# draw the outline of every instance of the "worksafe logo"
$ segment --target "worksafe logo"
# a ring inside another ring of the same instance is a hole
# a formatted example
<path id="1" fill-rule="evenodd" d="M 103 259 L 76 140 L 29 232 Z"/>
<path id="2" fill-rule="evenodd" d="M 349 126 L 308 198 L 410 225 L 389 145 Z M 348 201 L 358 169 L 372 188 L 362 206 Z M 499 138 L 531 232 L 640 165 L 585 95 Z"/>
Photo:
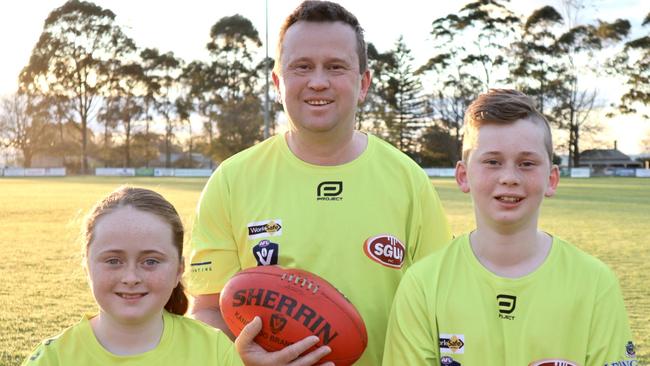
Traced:
<path id="1" fill-rule="evenodd" d="M 439 334 L 439 343 L 440 353 L 464 354 L 465 339 L 463 334 Z"/>
<path id="2" fill-rule="evenodd" d="M 496 296 L 499 313 L 499 318 L 504 319 L 510 320 L 514 320 L 514 315 L 510 315 L 515 311 L 516 305 L 516 300 L 517 300 L 516 296 L 510 295 L 500 294 Z"/>
<path id="3" fill-rule="evenodd" d="M 272 220 L 267 220 L 255 222 L 252 222 L 247 225 L 249 239 L 261 238 L 262 237 L 278 236 L 282 235 L 282 219 L 274 219 Z"/>
<path id="4" fill-rule="evenodd" d="M 339 201 L 343 200 L 342 194 L 343 190 L 343 181 L 325 181 L 320 183 L 317 187 L 317 200 L 322 201 Z"/>

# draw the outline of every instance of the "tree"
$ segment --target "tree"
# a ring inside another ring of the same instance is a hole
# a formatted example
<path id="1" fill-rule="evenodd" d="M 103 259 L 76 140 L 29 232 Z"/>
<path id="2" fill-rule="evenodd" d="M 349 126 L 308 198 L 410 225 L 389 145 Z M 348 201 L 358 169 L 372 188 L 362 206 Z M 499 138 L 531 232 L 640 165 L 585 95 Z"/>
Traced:
<path id="1" fill-rule="evenodd" d="M 600 66 L 596 60 L 595 53 L 607 46 L 621 41 L 629 33 L 630 23 L 626 20 L 619 19 L 609 23 L 598 20 L 595 25 L 578 25 L 571 28 L 559 37 L 557 43 L 563 58 L 564 66 L 566 70 L 561 77 L 562 87 L 559 92 L 557 104 L 552 109 L 553 119 L 558 127 L 568 132 L 569 167 L 579 166 L 579 142 L 583 133 L 597 130 L 599 126 L 589 125 L 590 114 L 594 107 L 597 94 L 596 90 L 590 90 L 583 88 L 584 76 L 590 73 L 593 75 Z"/>
<path id="2" fill-rule="evenodd" d="M 627 42 L 621 53 L 615 58 L 613 64 L 609 66 L 616 73 L 622 74 L 626 79 L 627 90 L 621 97 L 618 107 L 619 111 L 624 114 L 631 114 L 640 112 L 643 119 L 650 120 L 650 114 L 647 109 L 650 105 L 650 32 L 645 35 Z M 650 13 L 648 13 L 645 18 L 642 24 L 644 26 L 650 26 Z"/>
<path id="3" fill-rule="evenodd" d="M 162 54 L 156 49 L 144 49 L 140 55 L 143 61 L 143 72 L 145 76 L 146 93 L 145 94 L 145 113 L 149 116 L 150 103 L 157 113 L 164 118 L 165 124 L 165 167 L 170 169 L 171 165 L 172 140 L 174 136 L 174 130 L 178 121 L 175 99 L 175 95 L 179 93 L 179 81 L 181 72 L 182 61 L 174 56 L 172 52 Z M 149 135 L 149 122 L 147 122 L 146 129 L 146 135 Z"/>
<path id="4" fill-rule="evenodd" d="M 21 151 L 23 156 L 23 165 L 27 168 L 31 167 L 32 162 L 32 158 L 36 153 L 48 151 L 51 146 L 50 143 L 54 140 L 55 130 L 54 125 L 50 124 L 44 119 L 42 114 L 34 113 L 30 113 L 28 96 L 16 92 L 15 94 L 3 98 L 0 102 L 0 142 L 4 142 L 5 147 L 11 147 Z"/>
<path id="5" fill-rule="evenodd" d="M 517 88 L 528 95 L 536 101 L 538 110 L 552 120 L 550 109 L 556 103 L 561 91 L 564 87 L 562 76 L 566 71 L 566 67 L 563 62 L 558 42 L 558 34 L 562 32 L 559 28 L 564 22 L 562 17 L 556 9 L 550 6 L 545 6 L 534 11 L 526 20 L 523 26 L 520 40 L 514 43 L 513 47 L 516 61 L 512 66 L 510 78 Z"/>
<path id="6" fill-rule="evenodd" d="M 386 87 L 383 91 L 387 104 L 388 111 L 386 121 L 388 132 L 388 140 L 403 152 L 413 155 L 416 149 L 415 140 L 420 130 L 424 125 L 425 110 L 422 87 L 418 76 L 413 74 L 411 50 L 405 44 L 401 35 L 396 42 L 392 54 L 395 62 L 390 62 L 385 70 L 385 75 L 388 79 Z"/>
<path id="7" fill-rule="evenodd" d="M 45 22 L 42 34 L 32 52 L 29 63 L 23 70 L 20 77 L 22 90 L 28 93 L 64 98 L 74 102 L 70 104 L 81 132 L 81 167 L 83 174 L 88 171 L 87 151 L 88 147 L 88 124 L 108 78 L 107 65 L 109 60 L 131 50 L 133 43 L 115 23 L 115 14 L 92 3 L 76 0 L 70 0 L 62 6 L 51 12 Z"/>
<path id="8" fill-rule="evenodd" d="M 213 157 L 221 160 L 256 143 L 262 139 L 263 118 L 259 94 L 256 89 L 260 68 L 253 64 L 251 48 L 258 48 L 262 45 L 257 31 L 249 19 L 237 14 L 232 16 L 222 18 L 213 25 L 210 31 L 210 40 L 207 47 L 212 59 L 206 74 L 210 76 L 203 85 L 202 93 L 207 90 L 211 91 L 209 99 L 214 105 L 218 132 L 212 152 Z"/>
<path id="9" fill-rule="evenodd" d="M 437 51 L 428 61 L 417 70 L 417 74 L 432 75 L 434 87 L 429 96 L 429 107 L 432 120 L 452 137 L 456 147 L 452 162 L 460 158 L 462 142 L 461 131 L 465 109 L 478 94 L 494 86 L 507 77 L 507 54 L 514 37 L 515 27 L 520 21 L 503 3 L 507 1 L 489 0 L 477 0 L 462 7 L 459 12 L 435 19 L 432 24 L 431 36 L 434 41 L 433 49 Z"/>

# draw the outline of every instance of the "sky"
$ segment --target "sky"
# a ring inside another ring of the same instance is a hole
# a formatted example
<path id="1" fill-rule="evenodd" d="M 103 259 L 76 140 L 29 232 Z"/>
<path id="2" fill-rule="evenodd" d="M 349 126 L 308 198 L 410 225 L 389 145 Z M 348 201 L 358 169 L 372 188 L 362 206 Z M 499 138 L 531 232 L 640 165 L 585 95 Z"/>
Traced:
<path id="1" fill-rule="evenodd" d="M 163 52 L 172 51 L 186 61 L 208 58 L 205 46 L 208 41 L 210 27 L 222 17 L 239 14 L 251 20 L 260 34 L 260 38 L 265 42 L 265 22 L 266 0 L 213 0 L 209 1 L 195 0 L 95 0 L 96 4 L 112 10 L 117 16 L 117 21 L 134 40 L 139 47 L 154 47 Z M 429 1 L 423 0 L 377 0 L 373 1 L 353 0 L 338 0 L 341 4 L 357 16 L 365 31 L 366 41 L 374 43 L 380 53 L 391 49 L 399 36 L 403 34 L 405 43 L 412 49 L 416 67 L 426 62 L 431 55 L 430 50 L 431 39 L 429 34 L 433 20 L 459 10 L 468 0 Z M 17 78 L 22 68 L 28 63 L 30 54 L 42 31 L 44 21 L 50 12 L 63 4 L 65 0 L 22 0 L 0 2 L 0 96 L 14 92 L 17 87 Z M 641 147 L 639 141 L 650 133 L 650 124 L 635 117 L 620 117 L 604 123 L 604 130 L 596 139 L 603 149 L 614 145 L 614 140 L 618 141 L 618 149 L 628 154 L 639 154 Z M 642 0 L 592 0 L 581 14 L 581 20 L 585 22 L 595 18 L 607 21 L 623 18 L 630 20 L 635 31 L 641 31 L 640 23 L 650 9 Z M 299 4 L 300 0 L 268 0 L 268 53 L 273 58 L 279 28 L 284 18 Z M 509 7 L 518 14 L 528 15 L 534 10 L 545 5 L 552 5 L 561 12 L 561 0 L 511 0 Z M 609 83 L 606 88 L 595 81 L 594 85 L 604 99 L 615 100 L 622 90 L 620 86 Z"/>

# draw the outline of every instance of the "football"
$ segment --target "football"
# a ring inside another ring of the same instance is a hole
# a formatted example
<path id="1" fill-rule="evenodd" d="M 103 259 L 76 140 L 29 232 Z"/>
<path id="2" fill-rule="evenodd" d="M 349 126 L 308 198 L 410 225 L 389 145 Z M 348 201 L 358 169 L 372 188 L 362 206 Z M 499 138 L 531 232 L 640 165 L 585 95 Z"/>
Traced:
<path id="1" fill-rule="evenodd" d="M 321 277 L 306 271 L 297 269 L 286 269 L 279 266 L 261 266 L 247 269 L 237 273 L 228 282 L 220 294 L 220 307 L 223 318 L 231 331 L 238 336 L 245 325 L 258 316 L 262 319 L 263 327 L 254 341 L 268 351 L 276 351 L 312 335 L 318 336 L 320 341 L 305 353 L 312 351 L 318 347 L 326 345 L 331 348 L 332 352 L 322 358 L 321 362 L 331 361 L 337 365 L 350 365 L 361 356 L 367 345 L 367 332 L 362 318 L 351 302 L 333 286 Z"/>

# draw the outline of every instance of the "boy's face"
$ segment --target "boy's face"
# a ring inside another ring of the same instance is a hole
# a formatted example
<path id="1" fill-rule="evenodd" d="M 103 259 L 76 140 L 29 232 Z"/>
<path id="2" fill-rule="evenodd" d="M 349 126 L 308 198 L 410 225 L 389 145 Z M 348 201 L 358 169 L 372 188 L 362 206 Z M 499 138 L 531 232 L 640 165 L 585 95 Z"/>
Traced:
<path id="1" fill-rule="evenodd" d="M 471 151 L 466 161 L 458 162 L 456 172 L 456 179 L 461 190 L 466 193 L 471 193 L 475 208 L 477 226 L 486 225 L 500 231 L 520 230 L 526 228 L 537 227 L 537 220 L 541 203 L 544 196 L 552 196 L 555 192 L 559 179 L 559 172 L 557 166 L 552 166 L 544 144 L 545 130 L 543 125 L 534 123 L 527 119 L 522 119 L 510 124 L 487 124 L 480 128 Z"/>

